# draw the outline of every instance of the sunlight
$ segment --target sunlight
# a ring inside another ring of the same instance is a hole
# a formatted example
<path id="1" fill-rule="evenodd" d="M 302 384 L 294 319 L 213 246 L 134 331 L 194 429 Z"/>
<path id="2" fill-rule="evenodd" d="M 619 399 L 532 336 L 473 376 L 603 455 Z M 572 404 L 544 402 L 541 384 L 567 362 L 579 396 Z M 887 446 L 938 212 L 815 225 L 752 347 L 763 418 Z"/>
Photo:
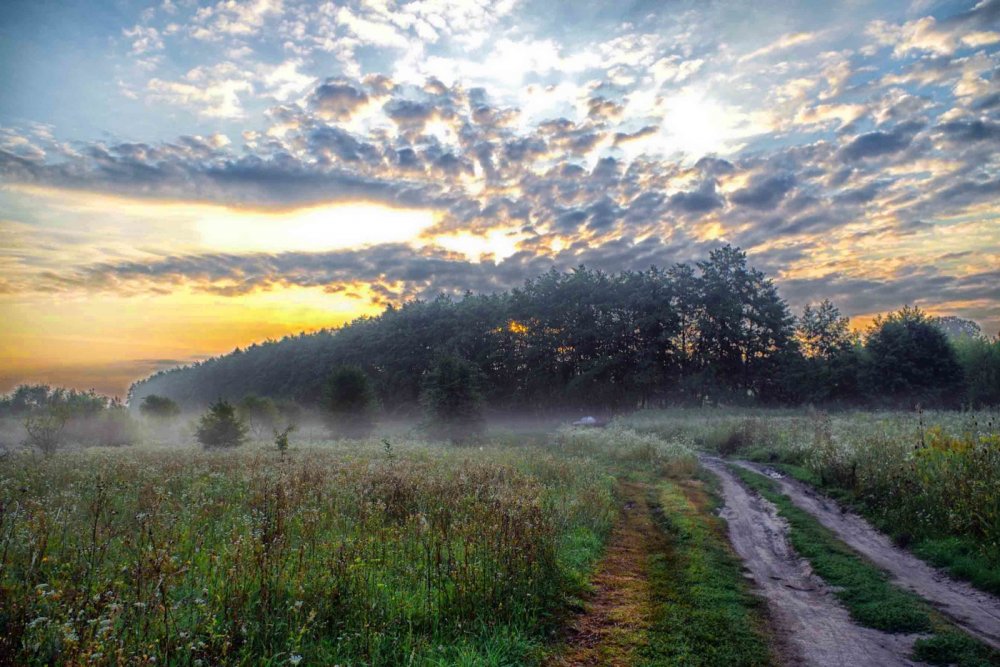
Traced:
<path id="1" fill-rule="evenodd" d="M 478 262 L 483 255 L 492 256 L 493 261 L 501 261 L 509 257 L 517 252 L 517 245 L 525 236 L 521 234 L 499 229 L 495 229 L 481 235 L 467 232 L 451 235 L 433 237 L 433 243 L 445 249 L 462 254 L 471 261 Z"/>
<path id="2" fill-rule="evenodd" d="M 722 152 L 727 142 L 727 134 L 735 121 L 726 110 L 715 102 L 699 93 L 689 89 L 666 99 L 664 103 L 666 110 L 663 127 L 667 135 L 667 143 L 673 148 L 692 156 L 699 156 L 709 153 Z"/>
<path id="3" fill-rule="evenodd" d="M 359 202 L 327 205 L 277 212 L 245 211 L 222 207 L 206 211 L 199 216 L 196 224 L 204 246 L 230 251 L 319 251 L 355 247 L 379 243 L 406 242 L 435 223 L 434 213 L 429 210 L 395 208 L 371 203 Z"/>

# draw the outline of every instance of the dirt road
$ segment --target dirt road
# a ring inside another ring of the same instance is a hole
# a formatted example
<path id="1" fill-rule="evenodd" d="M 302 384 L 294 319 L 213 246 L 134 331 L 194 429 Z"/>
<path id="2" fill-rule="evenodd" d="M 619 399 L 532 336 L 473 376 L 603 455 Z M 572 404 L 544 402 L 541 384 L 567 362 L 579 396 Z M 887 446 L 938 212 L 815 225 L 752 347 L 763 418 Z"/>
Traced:
<path id="1" fill-rule="evenodd" d="M 813 574 L 807 562 L 796 554 L 787 540 L 788 526 L 771 503 L 744 488 L 722 460 L 705 457 L 701 463 L 720 479 L 725 502 L 722 516 L 727 520 L 730 540 L 769 605 L 771 615 L 789 665 L 844 666 L 850 667 L 916 665 L 909 657 L 916 637 L 890 634 L 856 625 L 819 577 Z"/>
<path id="2" fill-rule="evenodd" d="M 624 667 L 635 664 L 651 623 L 652 603 L 649 576 L 649 555 L 668 548 L 665 537 L 655 524 L 647 500 L 648 486 L 636 483 L 624 483 L 620 489 L 623 505 L 620 518 L 609 539 L 607 552 L 598 567 L 593 581 L 594 594 L 588 602 L 586 611 L 575 619 L 570 630 L 566 651 L 549 662 L 551 667 L 605 666 Z"/>
<path id="3" fill-rule="evenodd" d="M 779 484 L 782 491 L 799 507 L 812 515 L 848 545 L 891 574 L 894 583 L 921 596 L 968 633 L 996 649 L 1000 649 L 1000 599 L 978 590 L 966 583 L 954 580 L 903 549 L 895 546 L 889 538 L 875 529 L 861 517 L 843 510 L 837 503 L 804 484 L 781 474 L 764 465 L 740 461 L 735 463 L 747 469 L 766 475 Z"/>

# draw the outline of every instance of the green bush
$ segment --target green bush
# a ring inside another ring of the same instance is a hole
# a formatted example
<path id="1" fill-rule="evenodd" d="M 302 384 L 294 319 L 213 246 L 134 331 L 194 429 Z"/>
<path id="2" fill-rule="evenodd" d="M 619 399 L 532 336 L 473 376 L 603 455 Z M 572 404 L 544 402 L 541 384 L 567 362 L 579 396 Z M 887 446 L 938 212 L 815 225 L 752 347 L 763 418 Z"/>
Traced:
<path id="1" fill-rule="evenodd" d="M 144 397 L 138 411 L 144 416 L 161 419 L 166 419 L 174 417 L 180 414 L 180 407 L 176 402 L 169 398 L 153 394 Z"/>
<path id="2" fill-rule="evenodd" d="M 352 366 L 342 366 L 333 371 L 327 383 L 324 394 L 324 404 L 328 413 L 330 427 L 336 436 L 349 438 L 360 438 L 369 434 L 374 426 L 374 415 L 375 397 L 368 376 L 359 368 Z"/>
<path id="3" fill-rule="evenodd" d="M 469 362 L 452 356 L 447 356 L 439 359 L 430 374 L 426 383 L 423 398 L 427 419 L 427 428 L 433 436 L 456 443 L 474 439 L 483 433 L 485 424 L 482 412 L 482 398 L 479 388 L 479 379 L 477 371 Z"/>
<path id="4" fill-rule="evenodd" d="M 246 441 L 247 428 L 244 422 L 238 415 L 234 406 L 225 400 L 221 399 L 210 407 L 209 411 L 200 418 L 196 433 L 197 440 L 206 448 L 229 448 L 241 446 Z"/>

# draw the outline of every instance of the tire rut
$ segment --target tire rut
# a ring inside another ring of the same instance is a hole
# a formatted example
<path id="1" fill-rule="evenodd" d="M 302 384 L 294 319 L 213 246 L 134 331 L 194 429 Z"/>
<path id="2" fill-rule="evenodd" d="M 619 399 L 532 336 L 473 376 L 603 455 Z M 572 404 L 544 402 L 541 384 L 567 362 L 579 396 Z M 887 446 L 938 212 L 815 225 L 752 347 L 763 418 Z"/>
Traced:
<path id="1" fill-rule="evenodd" d="M 727 520 L 730 541 L 768 604 L 772 621 L 787 664 L 829 667 L 895 666 L 920 665 L 909 658 L 916 636 L 891 634 L 856 625 L 822 580 L 813 573 L 807 561 L 797 555 L 787 540 L 788 526 L 771 503 L 746 489 L 721 460 L 702 456 L 701 464 L 719 478 L 725 503 L 721 516 Z"/>
<path id="2" fill-rule="evenodd" d="M 865 519 L 842 508 L 839 504 L 803 483 L 780 474 L 768 466 L 737 460 L 734 464 L 769 477 L 780 486 L 781 491 L 797 506 L 813 516 L 840 539 L 891 575 L 894 583 L 921 596 L 955 624 L 972 636 L 995 649 L 1000 649 L 1000 599 L 953 578 L 892 543 L 891 539 L 871 526 Z"/>

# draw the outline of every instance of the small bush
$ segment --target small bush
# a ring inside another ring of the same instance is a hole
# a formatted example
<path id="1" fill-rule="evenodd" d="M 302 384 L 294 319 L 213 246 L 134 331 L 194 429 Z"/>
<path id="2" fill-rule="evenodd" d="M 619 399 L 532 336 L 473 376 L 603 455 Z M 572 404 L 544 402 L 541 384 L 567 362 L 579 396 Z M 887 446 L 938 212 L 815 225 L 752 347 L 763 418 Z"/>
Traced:
<path id="1" fill-rule="evenodd" d="M 67 421 L 67 416 L 64 410 L 53 408 L 48 408 L 31 412 L 25 417 L 24 426 L 27 436 L 25 446 L 36 448 L 46 455 L 51 455 L 58 449 L 61 443 L 61 437 Z"/>
<path id="2" fill-rule="evenodd" d="M 427 428 L 433 436 L 456 443 L 475 439 L 484 432 L 485 424 L 482 412 L 482 399 L 479 389 L 479 376 L 476 368 L 467 361 L 451 356 L 441 358 L 434 367 L 426 383 L 423 399 L 428 421 Z"/>
<path id="3" fill-rule="evenodd" d="M 324 404 L 328 413 L 330 427 L 336 436 L 349 438 L 359 438 L 367 436 L 374 426 L 374 416 L 375 396 L 368 377 L 359 367 L 344 366 L 336 369 L 332 372 L 325 389 Z"/>
<path id="4" fill-rule="evenodd" d="M 229 448 L 241 446 L 246 441 L 247 428 L 245 424 L 239 417 L 234 406 L 228 402 L 221 399 L 210 407 L 209 411 L 201 417 L 196 432 L 197 439 L 206 449 L 213 448 Z"/>
<path id="5" fill-rule="evenodd" d="M 139 411 L 143 416 L 161 419 L 168 419 L 176 416 L 180 414 L 180 408 L 178 404 L 171 399 L 166 397 L 151 394 L 144 397 L 142 402 L 139 407 Z"/>
<path id="6" fill-rule="evenodd" d="M 289 437 L 291 432 L 295 430 L 295 425 L 290 425 L 281 431 L 274 429 L 274 442 L 277 449 L 282 455 L 289 449 Z"/>

